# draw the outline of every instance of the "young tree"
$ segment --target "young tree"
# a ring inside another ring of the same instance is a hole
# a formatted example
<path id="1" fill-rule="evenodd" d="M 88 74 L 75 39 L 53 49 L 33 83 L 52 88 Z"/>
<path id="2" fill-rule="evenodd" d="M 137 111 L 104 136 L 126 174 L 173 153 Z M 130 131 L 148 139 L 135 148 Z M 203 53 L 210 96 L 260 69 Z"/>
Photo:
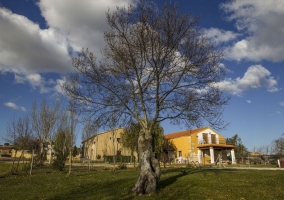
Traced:
<path id="1" fill-rule="evenodd" d="M 244 156 L 245 157 L 246 157 L 248 153 L 248 152 L 247 148 L 243 145 L 241 138 L 240 138 L 237 133 L 236 135 L 232 136 L 232 137 L 227 139 L 227 143 L 230 144 L 234 145 L 235 147 L 235 155 L 237 158 L 241 158 L 243 163 Z"/>
<path id="2" fill-rule="evenodd" d="M 63 111 L 59 119 L 58 127 L 54 138 L 54 147 L 56 158 L 52 164 L 53 168 L 61 171 L 65 169 L 65 163 L 68 157 L 68 154 L 70 157 L 70 152 L 72 152 L 72 146 L 69 145 L 72 144 L 73 146 L 73 138 L 71 133 L 72 129 L 70 127 L 70 117 L 69 112 L 65 111 Z M 69 173 L 67 174 L 70 174 L 70 169 L 69 167 Z"/>
<path id="3" fill-rule="evenodd" d="M 20 159 L 25 156 L 24 155 L 24 150 L 28 150 L 32 151 L 33 145 L 33 141 L 34 139 L 32 130 L 31 125 L 31 121 L 29 115 L 24 116 L 17 119 L 15 118 L 10 121 L 7 125 L 6 129 L 7 131 L 5 140 L 8 142 L 13 144 L 15 149 L 15 155 L 18 153 L 16 152 L 21 150 L 21 154 L 18 160 L 18 164 L 17 167 L 14 167 L 14 162 L 13 160 L 12 171 L 17 171 Z"/>
<path id="4" fill-rule="evenodd" d="M 67 82 L 64 86 L 65 93 L 76 101 L 80 107 L 80 111 L 102 126 L 109 126 L 112 115 L 116 118 L 119 125 L 126 125 L 132 122 L 139 123 L 141 127 L 138 139 L 138 147 L 141 169 L 140 175 L 133 189 L 133 193 L 140 194 L 151 193 L 155 192 L 160 178 L 160 167 L 158 162 L 154 157 L 152 145 L 153 141 L 152 130 L 157 122 L 168 120 L 175 124 L 183 124 L 189 127 L 194 126 L 201 126 L 205 119 L 215 129 L 225 127 L 221 119 L 222 109 L 228 100 L 219 89 L 217 83 L 224 78 L 225 70 L 220 64 L 223 53 L 219 51 L 200 34 L 197 25 L 198 20 L 194 16 L 180 13 L 177 4 L 165 5 L 160 9 L 153 3 L 144 0 L 140 0 L 135 6 L 131 5 L 127 8 L 123 7 L 119 8 L 113 13 L 107 12 L 107 19 L 110 29 L 104 35 L 106 46 L 102 53 L 103 60 L 98 61 L 93 53 L 83 49 L 80 55 L 72 60 L 77 72 L 71 76 L 71 82 Z"/>
<path id="5" fill-rule="evenodd" d="M 138 123 L 130 123 L 132 124 L 128 127 L 130 128 L 125 129 L 121 135 L 121 138 L 122 146 L 129 149 L 131 154 L 131 161 L 133 158 L 134 152 L 137 152 L 138 155 L 138 140 L 139 134 L 141 127 Z"/>
<path id="6" fill-rule="evenodd" d="M 51 164 L 52 150 L 52 143 L 54 135 L 54 131 L 55 125 L 59 117 L 60 110 L 60 106 L 61 102 L 56 100 L 55 105 L 51 106 L 48 105 L 45 99 L 42 102 L 40 107 L 37 106 L 37 102 L 35 100 L 32 106 L 31 114 L 32 118 L 32 126 L 35 133 L 36 133 L 37 139 L 40 145 L 39 160 L 39 165 L 43 165 L 44 158 L 45 154 L 44 146 L 46 142 L 49 142 L 50 146 L 50 157 L 49 164 Z"/>
<path id="7" fill-rule="evenodd" d="M 86 120 L 84 123 L 84 127 L 82 133 L 82 141 L 85 141 L 91 137 L 96 135 L 97 133 L 97 128 L 90 120 Z M 88 157 L 88 169 L 90 172 L 90 165 L 91 153 L 89 148 L 91 144 L 89 143 L 84 143 L 83 148 L 82 146 L 83 159 L 85 159 L 87 153 Z"/>
<path id="8" fill-rule="evenodd" d="M 69 150 L 70 145 L 68 144 L 70 144 L 71 136 L 68 129 L 63 129 L 59 128 L 55 136 L 54 145 L 55 154 L 56 158 L 54 160 L 52 164 L 53 168 L 57 170 L 62 171 L 65 169 L 65 163 L 68 157 L 68 156 L 70 149 Z"/>
<path id="9" fill-rule="evenodd" d="M 76 138 L 75 132 L 78 121 L 77 116 L 76 118 L 76 113 L 75 104 L 73 100 L 70 100 L 69 103 L 68 111 L 69 113 L 69 124 L 68 124 L 70 136 L 69 151 L 69 174 L 71 173 L 72 167 L 72 148 L 75 142 L 75 138 Z"/>

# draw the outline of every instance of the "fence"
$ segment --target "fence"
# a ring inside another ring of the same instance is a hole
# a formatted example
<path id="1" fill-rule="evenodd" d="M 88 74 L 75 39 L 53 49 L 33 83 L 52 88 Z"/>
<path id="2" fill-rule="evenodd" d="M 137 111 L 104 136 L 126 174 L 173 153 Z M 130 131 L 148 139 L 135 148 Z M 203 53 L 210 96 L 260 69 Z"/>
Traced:
<path id="1" fill-rule="evenodd" d="M 113 163 L 114 163 L 114 158 L 116 163 L 118 162 L 121 163 L 132 163 L 136 161 L 136 157 L 134 156 L 130 157 L 132 156 L 123 156 L 119 155 L 121 156 L 104 156 L 104 162 Z"/>
<path id="2" fill-rule="evenodd" d="M 267 164 L 278 165 L 278 160 L 281 159 L 281 156 L 277 155 L 248 155 L 250 156 L 240 157 L 236 157 L 236 162 L 239 164 Z"/>

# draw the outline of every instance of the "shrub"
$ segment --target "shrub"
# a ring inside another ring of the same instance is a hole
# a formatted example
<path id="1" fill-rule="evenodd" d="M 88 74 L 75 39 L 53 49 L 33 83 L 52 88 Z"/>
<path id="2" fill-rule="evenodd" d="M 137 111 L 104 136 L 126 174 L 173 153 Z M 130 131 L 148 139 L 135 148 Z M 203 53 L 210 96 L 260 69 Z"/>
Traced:
<path id="1" fill-rule="evenodd" d="M 55 158 L 52 164 L 52 168 L 56 170 L 63 171 L 64 171 L 65 168 L 66 156 L 64 156 L 61 154 L 57 154 L 56 156 L 56 160 Z"/>
<path id="2" fill-rule="evenodd" d="M 127 169 L 127 168 L 126 164 L 122 163 L 120 163 L 116 165 L 116 169 L 118 170 Z"/>

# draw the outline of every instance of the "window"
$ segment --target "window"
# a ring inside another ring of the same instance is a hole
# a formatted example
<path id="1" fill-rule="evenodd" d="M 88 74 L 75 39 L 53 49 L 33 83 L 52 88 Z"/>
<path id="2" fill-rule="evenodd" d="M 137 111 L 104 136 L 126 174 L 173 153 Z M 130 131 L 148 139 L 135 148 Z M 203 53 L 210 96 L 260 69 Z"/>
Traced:
<path id="1" fill-rule="evenodd" d="M 182 157 L 182 151 L 178 151 L 178 157 Z"/>

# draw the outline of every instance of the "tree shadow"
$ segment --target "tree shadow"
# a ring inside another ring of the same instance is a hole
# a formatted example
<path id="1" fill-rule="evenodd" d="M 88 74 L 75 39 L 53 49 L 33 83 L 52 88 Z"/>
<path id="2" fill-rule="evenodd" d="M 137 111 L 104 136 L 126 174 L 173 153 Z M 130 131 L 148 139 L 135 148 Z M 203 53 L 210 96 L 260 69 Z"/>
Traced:
<path id="1" fill-rule="evenodd" d="M 161 189 L 173 184 L 180 178 L 191 174 L 199 173 L 203 171 L 202 169 L 198 169 L 184 168 L 172 168 L 174 169 L 169 169 L 163 172 L 162 174 L 172 173 L 174 172 L 178 172 L 180 173 L 174 176 L 170 176 L 169 178 L 164 179 L 160 181 L 158 190 L 162 190 Z"/>

